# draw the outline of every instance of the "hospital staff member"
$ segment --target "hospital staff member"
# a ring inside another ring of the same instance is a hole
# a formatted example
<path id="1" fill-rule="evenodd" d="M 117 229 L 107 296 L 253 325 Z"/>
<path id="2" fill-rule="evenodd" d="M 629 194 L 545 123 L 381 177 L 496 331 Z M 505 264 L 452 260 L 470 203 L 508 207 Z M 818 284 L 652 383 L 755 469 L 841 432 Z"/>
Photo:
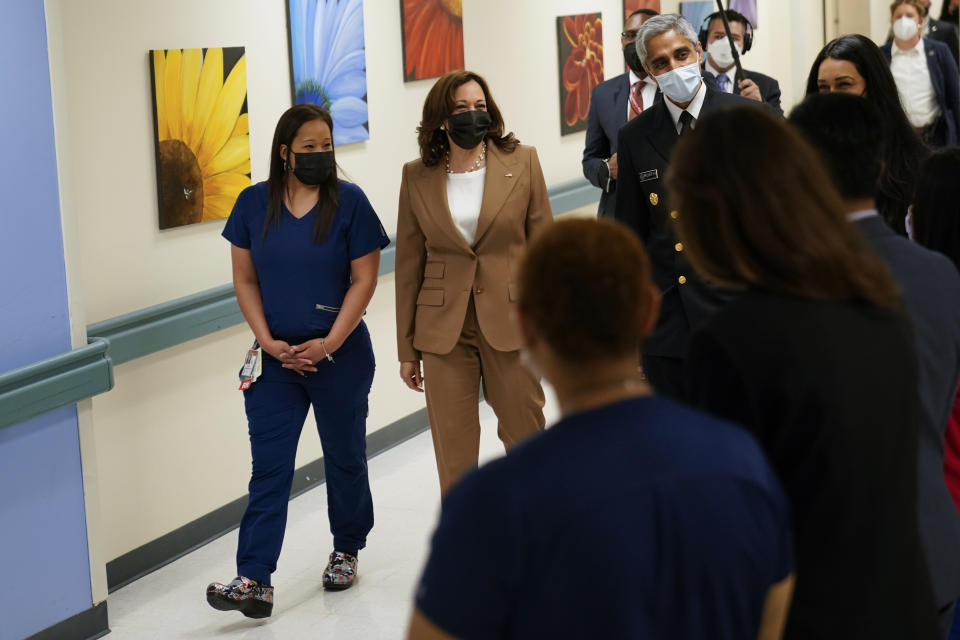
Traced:
<path id="1" fill-rule="evenodd" d="M 338 179 L 332 140 L 333 123 L 329 113 L 313 104 L 296 105 L 282 115 L 274 132 L 269 178 L 242 191 L 222 234 L 231 242 L 234 284 L 239 305 L 262 350 L 262 374 L 243 391 L 253 458 L 249 503 L 240 526 L 236 579 L 228 584 L 212 583 L 207 588 L 207 601 L 218 610 L 238 610 L 250 618 L 269 617 L 274 597 L 270 577 L 275 570 L 283 539 L 298 441 L 309 407 L 313 407 L 324 456 L 329 517 L 334 549 L 321 578 L 326 589 L 346 589 L 356 577 L 357 555 L 374 523 L 365 452 L 367 401 L 374 373 L 374 357 L 368 331 L 361 319 L 376 287 L 381 248 L 390 243 L 378 218 L 360 187 Z"/>

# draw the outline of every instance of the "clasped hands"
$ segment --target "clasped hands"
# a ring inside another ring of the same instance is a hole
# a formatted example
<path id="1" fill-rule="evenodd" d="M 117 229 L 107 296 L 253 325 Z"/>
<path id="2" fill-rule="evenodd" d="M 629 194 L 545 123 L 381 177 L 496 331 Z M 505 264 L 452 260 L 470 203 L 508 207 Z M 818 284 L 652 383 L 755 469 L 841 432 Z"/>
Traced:
<path id="1" fill-rule="evenodd" d="M 326 338 L 322 346 L 319 338 L 296 345 L 290 345 L 286 342 L 281 340 L 272 340 L 269 344 L 261 345 L 262 349 L 281 362 L 283 368 L 289 369 L 303 376 L 307 372 L 317 372 L 316 364 L 321 360 L 326 358 L 326 354 L 333 354 L 342 344 Z"/>

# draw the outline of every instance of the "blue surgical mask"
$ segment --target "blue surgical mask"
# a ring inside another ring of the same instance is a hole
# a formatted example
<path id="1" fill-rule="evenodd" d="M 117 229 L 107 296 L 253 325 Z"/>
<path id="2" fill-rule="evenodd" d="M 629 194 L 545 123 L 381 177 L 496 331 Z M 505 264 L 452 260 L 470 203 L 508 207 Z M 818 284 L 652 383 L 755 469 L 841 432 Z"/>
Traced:
<path id="1" fill-rule="evenodd" d="M 697 92 L 702 81 L 699 60 L 694 63 L 677 68 L 654 77 L 664 95 L 676 103 L 686 103 L 693 99 Z"/>

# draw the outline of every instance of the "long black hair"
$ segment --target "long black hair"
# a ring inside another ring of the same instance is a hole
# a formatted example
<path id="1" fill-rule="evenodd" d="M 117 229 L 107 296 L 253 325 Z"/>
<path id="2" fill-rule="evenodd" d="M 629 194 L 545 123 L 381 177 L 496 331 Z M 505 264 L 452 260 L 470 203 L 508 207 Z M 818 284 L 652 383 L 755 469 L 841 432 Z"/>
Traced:
<path id="1" fill-rule="evenodd" d="M 857 34 L 850 34 L 834 39 L 823 48 L 814 62 L 808 78 L 806 94 L 817 93 L 819 69 L 822 62 L 828 58 L 848 61 L 853 64 L 864 79 L 866 86 L 864 97 L 875 106 L 882 120 L 882 127 L 880 132 L 884 137 L 884 172 L 879 185 L 877 197 L 877 208 L 882 217 L 900 234 L 905 234 L 904 222 L 907 209 L 912 200 L 918 168 L 929 153 L 928 149 L 910 125 L 900 101 L 898 91 L 887 61 L 878 46 L 867 37 Z"/>
<path id="2" fill-rule="evenodd" d="M 293 141 L 302 125 L 316 119 L 324 120 L 333 135 L 333 122 L 329 112 L 314 104 L 298 104 L 285 111 L 277 123 L 271 149 L 271 160 L 268 181 L 268 195 L 267 210 L 263 230 L 264 238 L 270 227 L 279 228 L 282 217 L 282 209 L 284 198 L 288 188 L 290 171 L 288 164 L 281 155 L 281 146 L 286 146 L 289 155 Z M 313 233 L 313 238 L 316 243 L 322 243 L 328 235 L 337 211 L 339 190 L 336 163 L 327 182 L 319 185 L 319 197 Z"/>
<path id="3" fill-rule="evenodd" d="M 960 268 L 960 180 L 956 180 L 960 172 L 960 148 L 952 147 L 934 152 L 921 167 L 916 186 L 916 194 L 913 207 L 913 222 L 914 238 L 923 246 L 946 255 Z"/>
<path id="4" fill-rule="evenodd" d="M 939 18 L 939 20 L 948 22 L 955 25 L 960 24 L 960 11 L 951 12 L 950 9 L 951 0 L 944 0 Z"/>

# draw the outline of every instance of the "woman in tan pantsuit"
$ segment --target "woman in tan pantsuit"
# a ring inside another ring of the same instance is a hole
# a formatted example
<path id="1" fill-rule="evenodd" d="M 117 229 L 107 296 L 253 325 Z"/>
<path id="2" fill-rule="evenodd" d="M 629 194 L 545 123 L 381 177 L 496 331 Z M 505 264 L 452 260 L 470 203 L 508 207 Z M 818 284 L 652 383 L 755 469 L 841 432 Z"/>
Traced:
<path id="1" fill-rule="evenodd" d="M 446 493 L 461 475 L 477 464 L 480 432 L 478 411 L 480 386 L 498 418 L 498 435 L 507 449 L 543 428 L 543 391 L 537 379 L 520 363 L 520 336 L 510 317 L 517 297 L 515 277 L 529 238 L 540 228 L 552 222 L 552 213 L 535 148 L 520 145 L 511 132 L 505 135 L 503 121 L 484 80 L 473 72 L 453 71 L 440 78 L 428 94 L 419 131 L 420 158 L 404 165 L 399 203 L 395 269 L 398 346 L 402 380 L 413 390 L 425 391 L 442 492 Z"/>

